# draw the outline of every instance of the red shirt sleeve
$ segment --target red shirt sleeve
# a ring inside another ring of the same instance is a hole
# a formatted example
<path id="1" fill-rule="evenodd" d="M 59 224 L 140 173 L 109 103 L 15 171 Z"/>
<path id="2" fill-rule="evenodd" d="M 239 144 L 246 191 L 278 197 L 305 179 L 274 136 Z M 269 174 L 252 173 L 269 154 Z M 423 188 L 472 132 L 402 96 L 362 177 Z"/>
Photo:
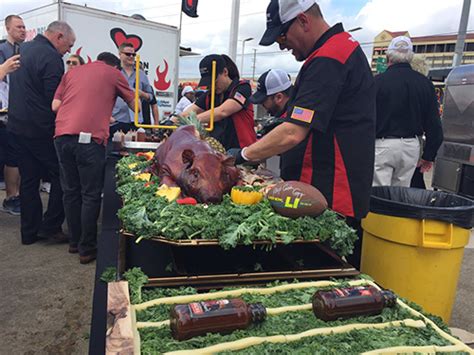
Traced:
<path id="1" fill-rule="evenodd" d="M 117 71 L 117 80 L 116 85 L 117 95 L 121 97 L 126 103 L 128 103 L 134 99 L 134 93 L 129 86 L 128 82 L 125 78 L 121 73 Z"/>
<path id="2" fill-rule="evenodd" d="M 62 101 L 63 99 L 64 90 L 65 86 L 65 81 L 66 75 L 63 75 L 63 76 L 55 92 L 54 97 L 55 100 L 59 100 Z"/>

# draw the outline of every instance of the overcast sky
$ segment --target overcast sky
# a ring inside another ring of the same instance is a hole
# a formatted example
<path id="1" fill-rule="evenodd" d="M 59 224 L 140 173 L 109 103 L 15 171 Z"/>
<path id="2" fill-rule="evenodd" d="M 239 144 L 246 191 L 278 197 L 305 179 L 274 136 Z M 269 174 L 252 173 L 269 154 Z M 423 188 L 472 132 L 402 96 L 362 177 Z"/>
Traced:
<path id="1" fill-rule="evenodd" d="M 359 41 L 370 59 L 373 37 L 385 29 L 393 31 L 408 30 L 412 36 L 455 33 L 458 29 L 463 0 L 318 0 L 328 24 L 343 22 L 346 29 L 362 27 L 363 29 L 352 34 Z M 182 45 L 204 55 L 212 53 L 228 53 L 231 8 L 232 0 L 199 0 L 198 11 L 199 17 L 195 19 L 183 15 Z M 244 76 L 252 75 L 253 49 L 257 49 L 256 68 L 257 75 L 271 68 L 283 68 L 295 76 L 300 66 L 287 52 L 280 52 L 277 46 L 265 47 L 257 46 L 265 28 L 265 10 L 270 0 L 241 0 L 239 32 L 239 39 L 252 37 L 256 39 L 245 43 Z M 153 21 L 179 26 L 179 14 L 182 0 L 98 0 L 80 1 L 72 0 L 68 2 L 129 15 L 138 13 Z M 19 13 L 53 2 L 41 0 L 0 0 L 0 19 L 11 13 Z M 180 78 L 198 77 L 198 64 L 201 57 L 193 58 L 181 58 L 180 67 Z M 474 31 L 474 9 L 471 9 L 468 31 Z M 241 61 L 242 44 L 240 40 L 237 50 L 238 55 L 237 64 L 240 69 Z"/>

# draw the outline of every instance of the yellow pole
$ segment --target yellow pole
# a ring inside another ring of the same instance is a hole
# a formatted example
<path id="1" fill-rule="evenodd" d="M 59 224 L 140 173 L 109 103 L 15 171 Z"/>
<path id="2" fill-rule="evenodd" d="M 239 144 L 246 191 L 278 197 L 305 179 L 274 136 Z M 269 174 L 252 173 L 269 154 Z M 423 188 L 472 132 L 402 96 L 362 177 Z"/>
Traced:
<path id="1" fill-rule="evenodd" d="M 135 82 L 135 102 L 134 119 L 134 123 L 136 127 L 139 127 L 139 89 L 140 69 L 140 56 L 138 53 L 136 56 L 135 70 L 136 69 L 135 73 L 136 77 Z"/>
<path id="2" fill-rule="evenodd" d="M 216 70 L 216 61 L 213 61 L 212 64 L 211 85 L 211 106 L 210 111 L 211 109 L 210 116 L 209 127 L 205 129 L 208 131 L 213 131 L 214 127 L 214 119 L 215 99 L 215 90 Z"/>

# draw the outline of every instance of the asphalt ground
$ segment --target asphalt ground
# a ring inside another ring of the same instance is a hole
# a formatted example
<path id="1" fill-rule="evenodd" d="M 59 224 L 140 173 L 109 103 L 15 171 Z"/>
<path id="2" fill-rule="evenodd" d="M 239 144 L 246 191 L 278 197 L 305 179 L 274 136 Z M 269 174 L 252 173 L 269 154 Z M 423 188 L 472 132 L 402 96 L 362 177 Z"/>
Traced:
<path id="1" fill-rule="evenodd" d="M 21 246 L 19 232 L 19 218 L 0 211 L 0 354 L 56 354 L 87 354 L 91 318 L 93 283 L 96 264 L 80 265 L 77 254 L 68 254 L 66 244 L 57 245 L 40 242 L 27 246 Z M 466 249 L 452 317 L 451 326 L 474 333 L 474 238 L 471 238 L 471 243 Z M 4 191 L 0 191 L 0 201 L 4 200 Z M 48 196 L 42 193 L 44 203 Z"/>

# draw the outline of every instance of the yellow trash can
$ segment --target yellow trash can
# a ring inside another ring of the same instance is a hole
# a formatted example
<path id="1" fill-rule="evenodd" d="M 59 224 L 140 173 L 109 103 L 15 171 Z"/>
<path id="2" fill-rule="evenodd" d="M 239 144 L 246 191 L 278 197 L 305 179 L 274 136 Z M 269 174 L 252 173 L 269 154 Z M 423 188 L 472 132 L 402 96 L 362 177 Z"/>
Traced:
<path id="1" fill-rule="evenodd" d="M 373 277 L 378 284 L 385 288 L 392 290 L 401 296 L 421 305 L 426 311 L 442 317 L 445 322 L 449 322 L 453 305 L 465 247 L 468 243 L 471 230 L 438 220 L 408 218 L 370 212 L 366 218 L 362 220 L 363 236 L 361 263 L 361 271 Z"/>

